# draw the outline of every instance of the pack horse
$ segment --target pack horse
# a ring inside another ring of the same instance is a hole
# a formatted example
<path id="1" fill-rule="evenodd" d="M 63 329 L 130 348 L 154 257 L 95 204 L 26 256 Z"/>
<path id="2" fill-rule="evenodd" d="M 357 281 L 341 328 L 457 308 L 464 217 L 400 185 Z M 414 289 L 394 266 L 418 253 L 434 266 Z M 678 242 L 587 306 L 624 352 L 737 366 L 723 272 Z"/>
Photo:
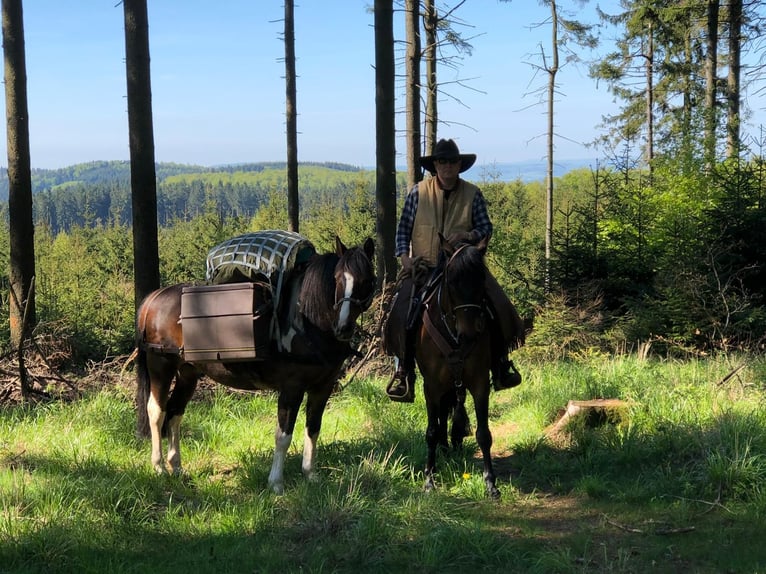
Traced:
<path id="1" fill-rule="evenodd" d="M 284 491 L 284 465 L 300 406 L 306 396 L 306 418 L 302 470 L 309 479 L 314 471 L 316 447 L 324 410 L 346 360 L 354 351 L 350 343 L 359 316 L 370 306 L 376 285 L 373 263 L 374 242 L 368 238 L 363 245 L 348 248 L 336 237 L 336 251 L 319 255 L 305 238 L 287 231 L 264 231 L 236 237 L 212 249 L 208 257 L 208 277 L 215 285 L 196 286 L 176 284 L 148 294 L 137 311 L 137 382 L 138 434 L 151 437 L 151 463 L 158 472 L 181 473 L 180 426 L 186 407 L 203 375 L 225 386 L 246 390 L 271 390 L 279 393 L 274 457 L 267 484 L 278 494 Z M 231 308 L 236 299 L 246 310 L 240 318 Z M 167 436 L 167 459 L 163 452 L 163 436 Z"/>

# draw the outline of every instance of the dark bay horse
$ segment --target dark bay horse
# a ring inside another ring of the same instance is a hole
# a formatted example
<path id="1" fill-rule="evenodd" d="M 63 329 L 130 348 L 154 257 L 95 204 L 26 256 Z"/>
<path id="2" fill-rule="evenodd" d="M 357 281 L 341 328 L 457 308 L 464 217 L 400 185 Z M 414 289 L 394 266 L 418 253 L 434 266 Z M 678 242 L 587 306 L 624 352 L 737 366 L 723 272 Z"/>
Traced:
<path id="1" fill-rule="evenodd" d="M 468 418 L 465 407 L 466 392 L 470 392 L 474 403 L 476 419 L 476 440 L 481 450 L 483 459 L 483 475 L 488 496 L 499 499 L 500 493 L 496 486 L 491 455 L 492 437 L 488 423 L 491 351 L 489 322 L 485 288 L 487 270 L 484 261 L 487 245 L 486 238 L 477 245 L 452 245 L 442 237 L 441 263 L 436 269 L 441 276 L 425 302 L 422 324 L 416 337 L 416 358 L 423 380 L 428 419 L 426 438 L 428 452 L 425 470 L 425 490 L 433 490 L 437 447 L 448 447 L 448 422 L 452 416 L 451 442 L 454 449 L 460 449 L 464 438 L 469 432 Z"/>
<path id="2" fill-rule="evenodd" d="M 180 322 L 182 285 L 175 285 L 153 292 L 143 302 L 137 311 L 137 385 L 138 433 L 151 438 L 151 463 L 158 472 L 167 472 L 162 443 L 163 432 L 168 438 L 167 463 L 173 473 L 181 473 L 180 426 L 185 409 L 195 390 L 198 380 L 204 375 L 226 386 L 247 390 L 273 390 L 279 392 L 274 458 L 267 484 L 277 493 L 282 493 L 284 463 L 301 403 L 306 394 L 306 419 L 302 469 L 307 479 L 313 475 L 316 445 L 325 407 L 346 359 L 353 351 L 349 343 L 359 316 L 371 303 L 376 284 L 373 264 L 374 244 L 370 238 L 361 246 L 348 248 L 336 237 L 336 252 L 313 255 L 304 272 L 293 276 L 285 286 L 286 302 L 277 318 L 286 325 L 282 339 L 283 351 L 274 350 L 265 360 L 238 362 L 191 362 L 184 359 L 182 330 Z"/>

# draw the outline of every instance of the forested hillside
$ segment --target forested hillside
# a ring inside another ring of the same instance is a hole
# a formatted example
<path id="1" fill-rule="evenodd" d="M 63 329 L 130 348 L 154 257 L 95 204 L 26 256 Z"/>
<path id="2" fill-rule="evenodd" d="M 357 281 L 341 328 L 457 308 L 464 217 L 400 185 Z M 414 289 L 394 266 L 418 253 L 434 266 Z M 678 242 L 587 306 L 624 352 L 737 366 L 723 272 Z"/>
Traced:
<path id="1" fill-rule="evenodd" d="M 187 220 L 214 206 L 214 210 L 222 216 L 252 217 L 268 200 L 272 193 L 284 191 L 286 184 L 285 164 L 271 162 L 212 167 L 166 163 L 157 163 L 158 199 L 158 220 L 162 226 L 176 220 Z M 54 234 L 70 230 L 73 226 L 126 225 L 131 223 L 130 168 L 128 161 L 97 161 L 54 170 L 36 169 L 32 171 L 35 225 L 44 225 Z M 300 168 L 301 208 L 310 210 L 329 205 L 340 206 L 344 195 L 356 185 L 373 186 L 373 172 L 340 163 L 308 164 Z M 8 174 L 3 170 L 0 176 L 0 196 L 5 202 L 8 198 Z"/>

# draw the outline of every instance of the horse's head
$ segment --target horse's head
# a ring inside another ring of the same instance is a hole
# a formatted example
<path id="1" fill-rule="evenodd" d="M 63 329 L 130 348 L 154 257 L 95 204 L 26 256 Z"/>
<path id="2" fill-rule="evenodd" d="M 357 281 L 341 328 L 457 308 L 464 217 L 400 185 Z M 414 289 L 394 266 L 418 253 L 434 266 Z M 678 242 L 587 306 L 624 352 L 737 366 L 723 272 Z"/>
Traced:
<path id="1" fill-rule="evenodd" d="M 336 253 L 339 258 L 334 271 L 335 285 L 335 317 L 333 323 L 333 331 L 337 339 L 344 341 L 349 340 L 353 334 L 358 316 L 369 307 L 372 301 L 376 284 L 376 279 L 372 262 L 374 251 L 374 241 L 369 237 L 361 247 L 347 248 L 337 236 L 336 238 Z"/>
<path id="2" fill-rule="evenodd" d="M 485 283 L 487 270 L 484 261 L 488 241 L 485 237 L 477 245 L 463 244 L 454 245 L 440 234 L 441 247 L 444 258 L 443 276 L 440 297 L 440 305 L 445 318 L 445 322 L 452 333 L 453 338 L 460 343 L 465 342 L 470 343 L 483 333 L 486 327 Z"/>

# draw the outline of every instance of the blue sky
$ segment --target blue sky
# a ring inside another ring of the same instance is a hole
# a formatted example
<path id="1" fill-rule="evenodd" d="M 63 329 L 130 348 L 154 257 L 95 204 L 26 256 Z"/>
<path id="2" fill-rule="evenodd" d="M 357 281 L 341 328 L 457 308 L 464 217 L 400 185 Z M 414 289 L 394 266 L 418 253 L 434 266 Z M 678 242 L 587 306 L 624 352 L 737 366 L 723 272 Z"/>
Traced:
<path id="1" fill-rule="evenodd" d="M 283 1 L 223 0 L 149 0 L 150 42 L 156 161 L 215 165 L 240 162 L 285 161 L 284 111 L 285 101 L 282 29 Z M 129 159 L 124 54 L 123 7 L 114 0 L 27 0 L 24 7 L 32 167 L 55 168 L 86 161 Z M 478 153 L 478 165 L 544 159 L 546 112 L 534 93 L 547 79 L 533 70 L 541 47 L 550 41 L 550 26 L 534 27 L 548 17 L 548 11 L 533 0 L 468 0 L 457 14 L 470 26 L 461 29 L 474 48 L 457 73 L 442 68 L 440 82 L 464 81 L 469 88 L 454 87 L 440 102 L 440 118 L 452 124 L 440 127 L 440 137 L 454 137 L 463 151 Z M 296 46 L 298 81 L 298 161 L 335 161 L 361 166 L 375 165 L 374 36 L 371 1 L 337 0 L 296 2 Z M 596 138 L 602 115 L 616 110 L 611 94 L 587 77 L 586 66 L 568 65 L 559 74 L 560 95 L 556 104 L 557 130 L 556 155 L 562 159 L 595 159 L 599 153 L 582 145 Z M 0 122 L 0 165 L 7 165 L 4 122 Z M 580 21 L 594 21 L 595 1 L 578 11 Z M 600 1 L 601 8 L 613 11 L 618 0 Z M 397 108 L 404 108 L 403 91 L 397 90 Z M 401 18 L 397 16 L 395 35 L 402 37 Z M 399 156 L 406 150 L 402 139 L 396 143 Z M 404 114 L 397 116 L 398 129 L 403 128 Z M 750 101 L 752 107 L 764 107 L 764 101 Z"/>

